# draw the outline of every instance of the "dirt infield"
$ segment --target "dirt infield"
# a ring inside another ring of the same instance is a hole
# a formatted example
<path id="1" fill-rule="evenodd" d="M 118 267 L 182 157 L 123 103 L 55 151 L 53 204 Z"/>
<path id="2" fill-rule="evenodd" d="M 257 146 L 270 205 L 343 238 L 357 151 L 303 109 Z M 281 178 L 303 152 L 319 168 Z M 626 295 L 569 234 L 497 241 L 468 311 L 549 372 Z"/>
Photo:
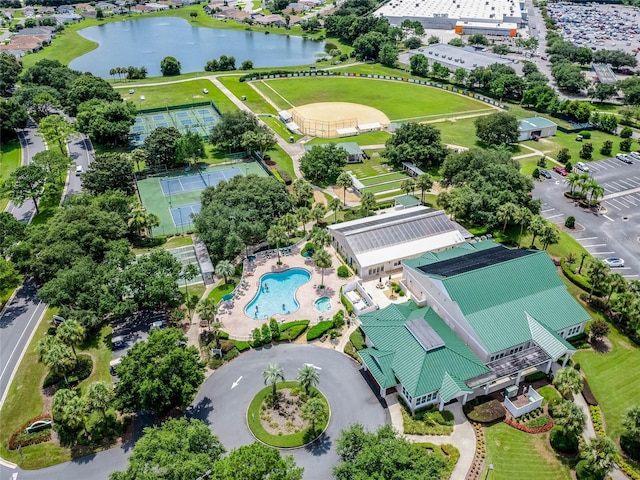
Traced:
<path id="1" fill-rule="evenodd" d="M 344 102 L 324 102 L 304 105 L 290 109 L 294 121 L 298 124 L 302 133 L 309 135 L 327 138 L 332 138 L 340 136 L 338 129 L 353 128 L 363 124 L 380 124 L 375 130 L 383 129 L 390 124 L 389 118 L 378 109 L 366 105 Z"/>

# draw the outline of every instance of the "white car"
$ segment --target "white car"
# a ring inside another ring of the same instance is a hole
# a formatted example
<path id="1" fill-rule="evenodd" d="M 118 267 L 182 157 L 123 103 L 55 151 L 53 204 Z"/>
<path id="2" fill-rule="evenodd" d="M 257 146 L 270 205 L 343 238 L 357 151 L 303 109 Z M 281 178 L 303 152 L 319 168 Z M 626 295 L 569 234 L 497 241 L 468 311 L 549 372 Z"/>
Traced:
<path id="1" fill-rule="evenodd" d="M 589 172 L 589 167 L 583 162 L 577 162 L 574 167 L 584 172 Z"/>
<path id="2" fill-rule="evenodd" d="M 76 176 L 80 176 L 83 172 L 83 167 L 81 165 L 77 165 L 75 170 L 75 174 Z"/>
<path id="3" fill-rule="evenodd" d="M 203 88 L 203 92 L 204 94 L 208 94 L 209 92 L 207 88 Z"/>
<path id="4" fill-rule="evenodd" d="M 134 89 L 130 89 L 129 92 L 129 94 L 132 94 L 136 91 Z"/>
<path id="5" fill-rule="evenodd" d="M 603 260 L 609 267 L 613 268 L 620 267 L 624 267 L 625 264 L 624 259 L 616 257 L 611 257 Z"/>

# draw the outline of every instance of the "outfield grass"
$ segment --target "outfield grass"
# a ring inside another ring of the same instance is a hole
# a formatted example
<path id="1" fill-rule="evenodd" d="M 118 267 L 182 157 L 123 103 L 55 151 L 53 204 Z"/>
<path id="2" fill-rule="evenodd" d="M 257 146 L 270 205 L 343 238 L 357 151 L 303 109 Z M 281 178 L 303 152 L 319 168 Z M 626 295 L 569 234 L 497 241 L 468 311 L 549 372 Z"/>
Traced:
<path id="1" fill-rule="evenodd" d="M 290 137 L 293 137 L 295 142 L 299 141 L 304 135 L 291 133 L 285 126 L 277 117 L 269 115 L 261 115 L 260 119 L 266 124 L 279 136 L 288 143 L 290 141 Z"/>
<path id="2" fill-rule="evenodd" d="M 403 180 L 407 178 L 406 174 L 399 172 L 395 172 L 372 177 L 360 179 L 361 183 L 366 186 L 373 185 L 377 184 L 381 182 L 385 182 L 397 180 Z"/>
<path id="3" fill-rule="evenodd" d="M 453 115 L 463 112 L 471 113 L 488 109 L 487 105 L 474 99 L 435 88 L 394 81 L 337 77 L 303 77 L 268 80 L 262 82 L 269 88 L 260 88 L 273 102 L 281 108 L 324 102 L 348 102 L 367 105 L 382 111 L 391 121 L 406 120 L 417 118 L 424 119 L 429 116 L 439 116 L 449 113 Z"/>
<path id="4" fill-rule="evenodd" d="M 206 79 L 194 80 L 169 84 L 152 86 L 138 86 L 117 83 L 112 86 L 121 94 L 123 100 L 128 100 L 134 103 L 138 109 L 145 109 L 189 104 L 211 100 L 216 104 L 222 113 L 237 110 L 236 106 L 210 81 Z M 129 94 L 129 90 L 133 88 L 135 90 L 135 94 Z M 145 97 L 145 101 L 140 101 L 141 94 Z M 208 89 L 208 94 L 203 93 L 204 88 Z M 140 83 L 147 83 L 143 79 Z"/>
<path id="5" fill-rule="evenodd" d="M 403 180 L 397 180 L 395 181 L 374 185 L 364 189 L 364 192 L 370 192 L 375 194 L 392 190 L 397 189 L 399 190 Z M 401 193 L 397 193 L 398 195 Z"/>
<path id="6" fill-rule="evenodd" d="M 501 422 L 485 429 L 485 434 L 487 449 L 487 464 L 492 462 L 494 469 L 489 473 L 490 480 L 512 480 L 516 478 L 525 478 L 529 480 L 572 480 L 569 466 L 558 458 L 547 441 L 547 434 L 533 435 L 517 430 Z M 485 478 L 485 471 L 480 478 Z"/>
<path id="7" fill-rule="evenodd" d="M 630 406 L 637 405 L 640 398 L 640 348 L 634 345 L 625 337 L 617 331 L 613 325 L 608 337 L 612 344 L 612 351 L 603 355 L 592 350 L 580 350 L 574 355 L 573 360 L 579 363 L 589 382 L 589 386 L 599 402 L 605 420 L 607 434 L 614 439 L 618 439 L 622 429 L 621 424 L 622 415 Z"/>
<path id="8" fill-rule="evenodd" d="M 0 145 L 0 185 L 21 165 L 21 149 L 19 141 L 16 139 Z M 8 198 L 0 198 L 0 211 L 4 211 L 9 202 Z"/>

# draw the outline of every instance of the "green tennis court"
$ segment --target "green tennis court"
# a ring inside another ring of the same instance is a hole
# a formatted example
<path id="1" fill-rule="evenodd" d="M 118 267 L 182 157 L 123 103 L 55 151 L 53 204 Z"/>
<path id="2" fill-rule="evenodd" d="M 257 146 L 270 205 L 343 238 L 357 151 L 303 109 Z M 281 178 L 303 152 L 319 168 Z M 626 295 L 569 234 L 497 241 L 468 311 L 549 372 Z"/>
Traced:
<path id="1" fill-rule="evenodd" d="M 193 230 L 191 214 L 199 212 L 201 192 L 206 188 L 207 182 L 200 180 L 201 176 L 206 179 L 222 177 L 228 180 L 232 177 L 231 173 L 244 176 L 252 174 L 265 177 L 269 175 L 261 165 L 254 161 L 247 161 L 232 164 L 211 166 L 195 173 L 191 170 L 168 175 L 156 176 L 137 181 L 140 198 L 147 212 L 157 215 L 161 224 L 153 229 L 153 235 L 171 235 L 186 232 Z M 167 185 L 176 181 L 191 185 L 190 178 L 198 177 L 197 189 L 194 185 L 188 190 L 175 193 L 173 189 L 168 194 Z"/>

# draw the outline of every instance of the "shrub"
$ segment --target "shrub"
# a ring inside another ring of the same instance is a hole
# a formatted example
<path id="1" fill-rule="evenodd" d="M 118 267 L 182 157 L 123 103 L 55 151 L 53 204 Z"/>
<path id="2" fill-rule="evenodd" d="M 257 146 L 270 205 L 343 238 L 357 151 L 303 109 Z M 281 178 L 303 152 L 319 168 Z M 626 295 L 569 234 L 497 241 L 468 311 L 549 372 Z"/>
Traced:
<path id="1" fill-rule="evenodd" d="M 234 342 L 235 347 L 240 353 L 245 351 L 249 349 L 250 347 L 250 343 L 245 341 L 232 340 L 233 344 Z"/>
<path id="2" fill-rule="evenodd" d="M 301 252 L 301 255 L 306 256 L 307 252 L 309 252 L 308 255 L 313 255 L 315 252 L 316 248 L 317 248 L 315 244 L 311 242 L 307 242 Z"/>
<path id="3" fill-rule="evenodd" d="M 227 352 L 223 357 L 223 358 L 225 361 L 229 361 L 238 356 L 239 356 L 239 351 L 235 348 L 233 348 L 233 349 Z"/>
<path id="4" fill-rule="evenodd" d="M 525 377 L 525 382 L 529 383 L 533 383 L 533 382 L 544 379 L 547 375 L 545 373 L 541 371 L 538 371 L 533 373 L 526 376 Z"/>
<path id="5" fill-rule="evenodd" d="M 526 420 L 525 424 L 527 427 L 534 428 L 538 428 L 546 426 L 550 419 L 548 415 L 542 415 L 527 421 Z"/>
<path id="6" fill-rule="evenodd" d="M 604 430 L 600 408 L 599 406 L 589 406 L 590 413 L 593 426 L 595 431 L 597 435 L 605 436 L 606 434 Z"/>
<path id="7" fill-rule="evenodd" d="M 620 137 L 624 139 L 629 138 L 631 138 L 633 134 L 633 130 L 627 126 L 626 126 L 621 130 L 620 135 Z"/>
<path id="8" fill-rule="evenodd" d="M 591 470 L 589 462 L 585 460 L 580 460 L 576 465 L 575 470 L 576 468 L 576 475 L 578 480 L 604 480 L 604 475 L 599 474 Z"/>
<path id="9" fill-rule="evenodd" d="M 506 415 L 505 409 L 499 401 L 487 396 L 477 397 L 478 405 L 468 404 L 464 405 L 463 410 L 469 420 L 481 423 L 489 423 L 504 419 Z"/>
<path id="10" fill-rule="evenodd" d="M 564 164 L 566 164 L 571 158 L 571 154 L 568 148 L 563 148 L 558 152 L 557 159 L 558 161 Z"/>
<path id="11" fill-rule="evenodd" d="M 540 178 L 540 172 L 539 168 L 535 168 L 532 174 L 532 177 L 536 179 Z"/>
<path id="12" fill-rule="evenodd" d="M 263 344 L 266 344 L 271 342 L 271 332 L 269 324 L 266 323 L 262 325 L 261 330 L 261 336 Z"/>
<path id="13" fill-rule="evenodd" d="M 579 153 L 579 157 L 582 159 L 587 160 L 591 160 L 592 158 L 593 148 L 593 144 L 588 142 L 583 144 Z"/>
<path id="14" fill-rule="evenodd" d="M 637 461 L 640 461 L 640 439 L 635 438 L 631 435 L 626 434 L 622 434 L 620 438 L 620 445 L 623 451 L 631 458 Z"/>
<path id="15" fill-rule="evenodd" d="M 252 332 L 252 338 L 253 340 L 251 344 L 254 348 L 256 348 L 262 345 L 261 329 L 259 328 L 255 328 Z"/>
<path id="16" fill-rule="evenodd" d="M 600 149 L 600 154 L 607 156 L 611 155 L 613 147 L 613 142 L 610 140 L 606 140 L 603 145 Z"/>
<path id="17" fill-rule="evenodd" d="M 333 328 L 340 328 L 345 324 L 344 317 L 344 311 L 340 310 L 333 316 L 332 320 L 333 324 Z"/>
<path id="18" fill-rule="evenodd" d="M 546 156 L 542 156 L 537 162 L 537 166 L 539 167 L 546 168 L 547 165 Z"/>
<path id="19" fill-rule="evenodd" d="M 291 185 L 292 181 L 292 178 L 290 174 L 286 171 L 279 169 L 277 169 L 277 173 L 278 173 L 280 177 L 286 185 Z"/>
<path id="20" fill-rule="evenodd" d="M 624 152 L 628 152 L 631 151 L 632 141 L 632 139 L 630 138 L 624 138 L 620 143 L 620 150 Z"/>
<path id="21" fill-rule="evenodd" d="M 221 349 L 223 355 L 232 350 L 236 348 L 235 344 L 233 341 L 227 340 L 221 340 L 220 343 L 220 351 Z"/>
<path id="22" fill-rule="evenodd" d="M 75 369 L 67 374 L 68 386 L 75 384 L 89 377 L 91 374 L 93 367 L 93 359 L 88 355 L 79 353 Z M 54 372 L 49 372 L 44 381 L 43 388 L 45 388 L 60 383 L 62 387 L 64 383 L 64 376 L 58 376 L 52 373 Z"/>
<path id="23" fill-rule="evenodd" d="M 589 131 L 583 131 L 578 135 L 580 135 L 584 138 L 582 139 L 591 139 L 591 132 Z"/>
<path id="24" fill-rule="evenodd" d="M 573 216 L 569 216 L 565 221 L 565 227 L 572 229 L 575 228 L 575 217 Z"/>
<path id="25" fill-rule="evenodd" d="M 588 405 L 593 406 L 598 406 L 598 402 L 591 390 L 586 378 L 583 378 L 583 387 L 582 394 L 584 398 Z"/>
<path id="26" fill-rule="evenodd" d="M 276 319 L 272 317 L 269 322 L 269 327 L 272 340 L 275 341 L 279 340 L 280 336 L 280 332 L 279 325 Z"/>
<path id="27" fill-rule="evenodd" d="M 553 448 L 558 452 L 574 454 L 578 452 L 578 437 L 574 435 L 565 435 L 561 426 L 556 426 L 551 429 L 550 436 L 550 443 Z"/>
<path id="28" fill-rule="evenodd" d="M 351 273 L 348 268 L 344 265 L 340 265 L 337 270 L 337 274 L 339 278 L 347 278 L 351 276 Z"/>
<path id="29" fill-rule="evenodd" d="M 344 351 L 345 354 L 351 357 L 355 360 L 360 364 L 362 364 L 362 361 L 359 356 L 356 349 L 351 341 L 350 341 L 345 344 Z"/>
<path id="30" fill-rule="evenodd" d="M 323 335 L 334 326 L 332 321 L 322 321 L 310 328 L 307 333 L 306 337 L 307 341 L 311 341 L 321 337 Z"/>
<path id="31" fill-rule="evenodd" d="M 279 326 L 280 330 L 280 340 L 285 340 L 292 341 L 299 337 L 307 328 L 310 322 L 309 320 L 300 320 L 284 323 Z"/>

